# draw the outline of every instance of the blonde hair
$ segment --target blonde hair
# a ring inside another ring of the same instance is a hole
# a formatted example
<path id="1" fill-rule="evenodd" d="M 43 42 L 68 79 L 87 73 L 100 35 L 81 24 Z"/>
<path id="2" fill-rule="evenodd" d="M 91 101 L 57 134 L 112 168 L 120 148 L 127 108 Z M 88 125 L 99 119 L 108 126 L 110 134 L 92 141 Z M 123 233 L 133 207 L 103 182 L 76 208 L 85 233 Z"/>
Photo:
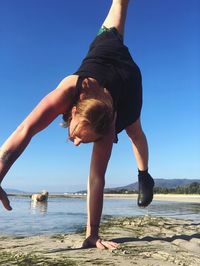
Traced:
<path id="1" fill-rule="evenodd" d="M 108 132 L 113 121 L 114 115 L 113 107 L 112 102 L 110 99 L 105 99 L 101 100 L 94 98 L 85 98 L 87 99 L 80 100 L 77 102 L 76 109 L 76 114 L 84 120 L 80 123 L 84 125 L 84 126 L 88 126 L 91 129 L 97 134 L 100 135 L 104 135 Z M 71 112 L 64 114 L 63 117 L 64 122 L 62 126 L 67 127 L 69 126 L 72 118 Z"/>

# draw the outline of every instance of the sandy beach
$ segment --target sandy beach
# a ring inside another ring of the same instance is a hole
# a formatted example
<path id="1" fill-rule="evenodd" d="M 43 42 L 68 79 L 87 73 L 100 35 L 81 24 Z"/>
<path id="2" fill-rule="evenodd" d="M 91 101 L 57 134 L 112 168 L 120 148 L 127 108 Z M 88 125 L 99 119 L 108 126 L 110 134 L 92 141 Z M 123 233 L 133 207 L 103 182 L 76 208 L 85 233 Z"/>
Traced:
<path id="1" fill-rule="evenodd" d="M 154 194 L 154 201 L 158 200 L 159 201 L 169 201 L 182 202 L 199 203 L 200 203 L 200 195 L 198 194 L 162 194 Z M 111 198 L 129 199 L 137 199 L 138 195 L 136 194 L 104 194 L 104 197 Z"/>
<path id="2" fill-rule="evenodd" d="M 167 201 L 185 202 L 196 203 L 200 203 L 200 195 L 194 194 L 189 195 L 177 194 L 155 194 L 154 196 L 154 200 Z"/>
<path id="3" fill-rule="evenodd" d="M 180 265 L 187 266 L 196 266 L 200 265 L 200 223 L 194 223 L 191 221 L 149 216 L 136 217 L 112 218 L 108 220 L 101 225 L 101 237 L 106 239 L 115 241 L 119 243 L 119 247 L 114 250 L 99 250 L 95 248 L 83 249 L 81 246 L 84 239 L 84 232 L 80 232 L 75 234 L 67 234 L 47 236 L 18 237 L 6 236 L 0 236 L 0 265 L 8 266 L 13 265 L 66 265 L 134 265 L 151 266 L 149 265 L 160 266 Z"/>

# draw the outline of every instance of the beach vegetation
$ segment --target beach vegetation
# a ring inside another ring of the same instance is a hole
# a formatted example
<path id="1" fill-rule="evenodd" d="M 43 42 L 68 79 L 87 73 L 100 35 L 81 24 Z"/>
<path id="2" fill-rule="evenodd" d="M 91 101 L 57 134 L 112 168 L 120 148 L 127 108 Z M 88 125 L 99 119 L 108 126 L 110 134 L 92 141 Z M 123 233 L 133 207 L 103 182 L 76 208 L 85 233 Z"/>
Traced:
<path id="1" fill-rule="evenodd" d="M 19 253 L 3 251 L 4 252 L 0 252 L 0 265 L 11 266 L 11 265 L 24 266 L 42 265 L 45 266 L 74 266 L 78 265 L 74 261 L 67 259 L 69 258 L 59 259 L 56 258 L 56 259 L 34 254 L 28 253 Z"/>
<path id="2" fill-rule="evenodd" d="M 194 182 L 186 186 L 179 186 L 176 188 L 171 188 L 155 187 L 154 189 L 154 193 L 157 194 L 200 194 L 200 183 L 196 182 Z"/>

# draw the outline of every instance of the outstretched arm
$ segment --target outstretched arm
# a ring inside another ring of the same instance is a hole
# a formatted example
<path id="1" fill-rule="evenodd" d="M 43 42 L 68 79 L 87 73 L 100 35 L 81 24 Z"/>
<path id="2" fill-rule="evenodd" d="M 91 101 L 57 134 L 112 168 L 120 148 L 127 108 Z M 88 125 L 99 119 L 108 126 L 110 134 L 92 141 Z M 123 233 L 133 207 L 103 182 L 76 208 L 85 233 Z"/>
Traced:
<path id="1" fill-rule="evenodd" d="M 102 212 L 103 202 L 103 194 L 105 182 L 105 174 L 108 162 L 111 155 L 112 148 L 114 137 L 115 132 L 114 123 L 112 129 L 109 134 L 99 141 L 95 143 L 93 149 L 90 169 L 90 173 L 88 182 L 87 205 L 87 210 L 88 214 L 86 235 L 86 239 L 83 244 L 83 247 L 90 247 L 95 246 L 101 249 L 107 248 L 112 249 L 117 247 L 117 244 L 113 242 L 100 239 L 99 234 L 99 226 Z"/>
<path id="2" fill-rule="evenodd" d="M 73 78 L 69 77 L 60 83 L 60 85 L 53 91 L 45 97 L 42 100 L 36 107 L 19 126 L 0 148 L 0 184 L 8 171 L 12 165 L 16 160 L 22 153 L 29 143 L 32 137 L 37 133 L 45 128 L 60 114 L 64 113 L 70 105 L 70 99 L 72 96 L 72 90 Z M 9 210 L 11 209 L 7 198 L 1 187 L 0 192 L 0 200 L 2 200 L 4 207 Z"/>

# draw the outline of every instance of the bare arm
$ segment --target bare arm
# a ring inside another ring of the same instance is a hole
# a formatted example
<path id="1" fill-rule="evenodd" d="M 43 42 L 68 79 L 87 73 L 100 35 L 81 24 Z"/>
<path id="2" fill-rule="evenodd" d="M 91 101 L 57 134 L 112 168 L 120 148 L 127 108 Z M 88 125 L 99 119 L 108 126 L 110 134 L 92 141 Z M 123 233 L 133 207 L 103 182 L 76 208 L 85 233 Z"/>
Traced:
<path id="1" fill-rule="evenodd" d="M 88 214 L 86 235 L 86 239 L 84 242 L 83 246 L 88 247 L 92 246 L 96 246 L 101 249 L 106 248 L 114 248 L 118 245 L 112 242 L 101 240 L 99 237 L 99 226 L 102 212 L 103 202 L 103 194 L 105 182 L 105 174 L 107 167 L 108 162 L 110 158 L 113 144 L 114 136 L 114 130 L 115 132 L 114 125 L 110 133 L 110 134 L 105 137 L 100 141 L 94 143 L 91 161 L 90 172 L 88 183 L 87 204 L 87 210 Z"/>
<path id="2" fill-rule="evenodd" d="M 8 171 L 12 165 L 21 154 L 27 146 L 34 135 L 45 128 L 60 114 L 64 113 L 70 105 L 71 97 L 73 97 L 72 86 L 74 82 L 74 78 L 70 76 L 61 82 L 59 86 L 45 97 L 41 101 L 36 107 L 19 126 L 0 148 L 0 184 Z M 0 193 L 0 198 L 3 202 L 1 195 L 1 190 Z"/>

